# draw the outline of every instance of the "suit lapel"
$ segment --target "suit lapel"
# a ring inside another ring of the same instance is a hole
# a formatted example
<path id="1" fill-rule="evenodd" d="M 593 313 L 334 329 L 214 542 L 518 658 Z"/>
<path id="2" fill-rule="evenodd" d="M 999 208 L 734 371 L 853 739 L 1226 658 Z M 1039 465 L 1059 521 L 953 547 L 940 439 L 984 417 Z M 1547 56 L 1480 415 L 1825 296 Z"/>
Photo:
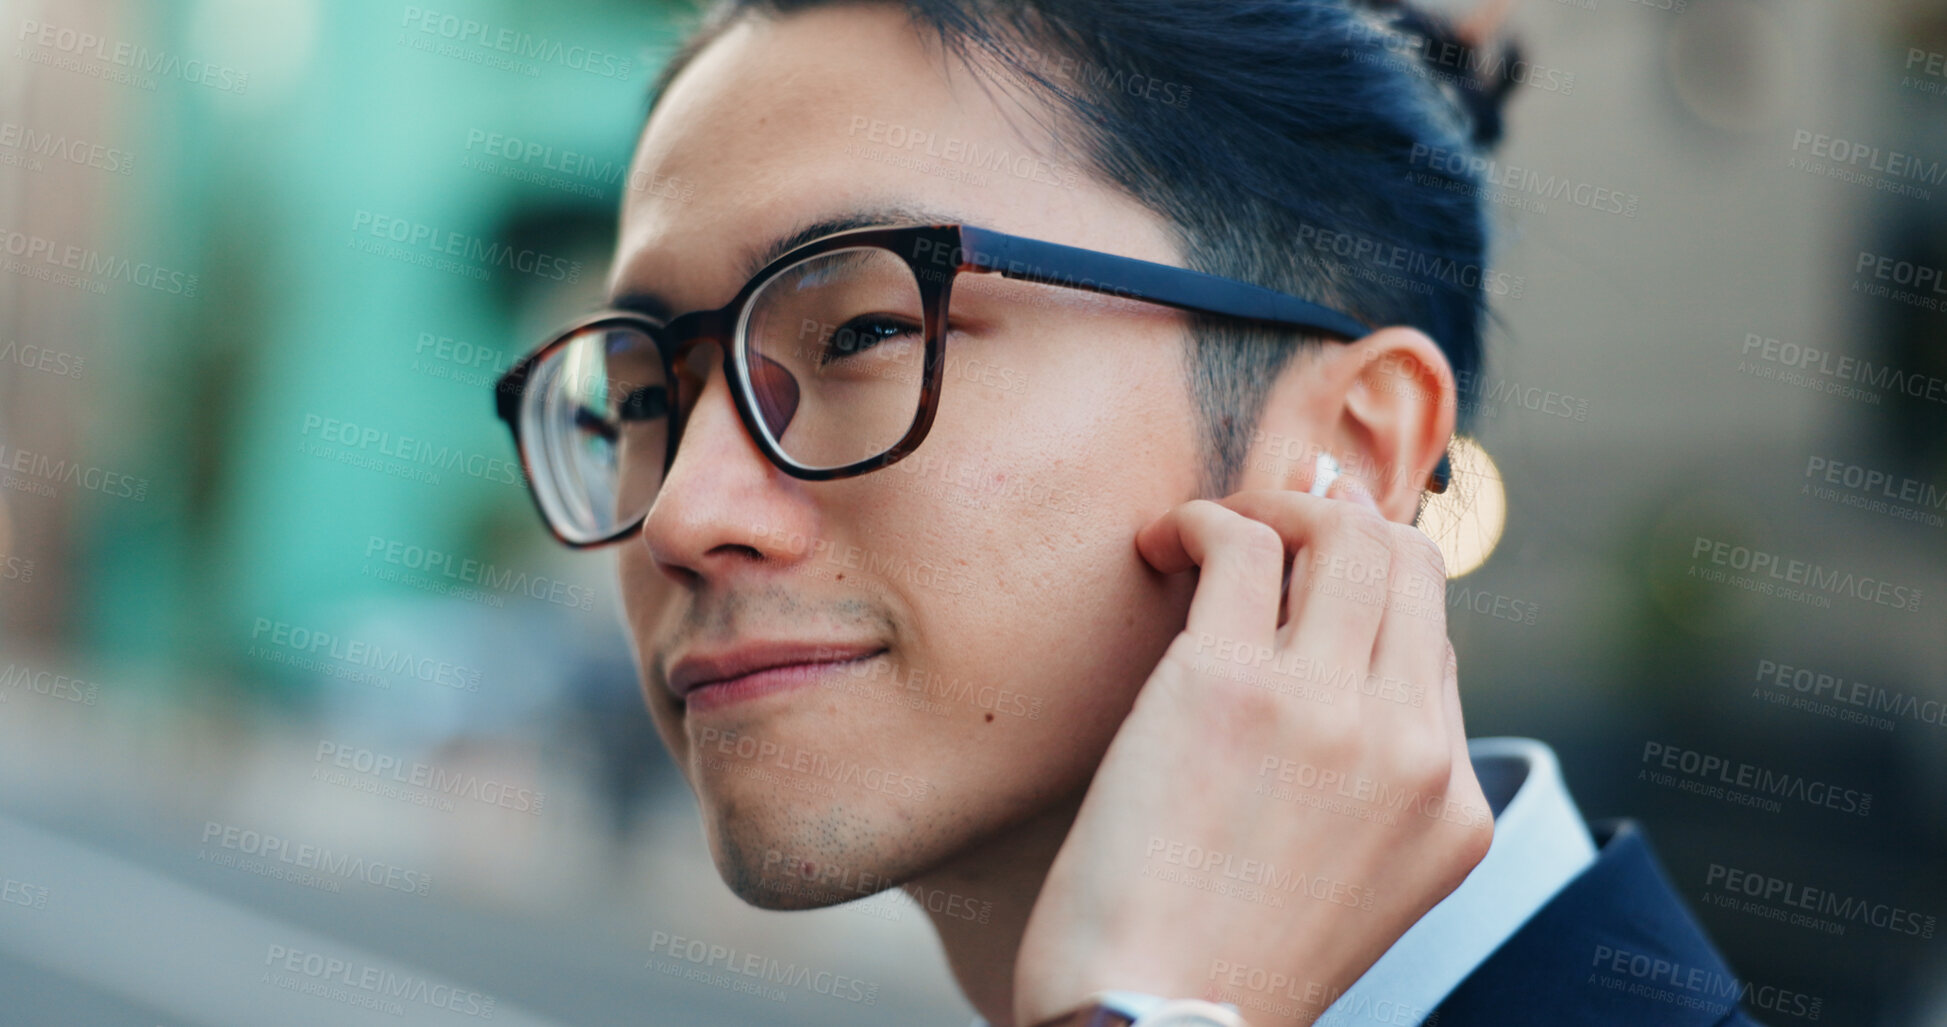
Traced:
<path id="1" fill-rule="evenodd" d="M 1600 849 L 1596 862 L 1571 882 L 1465 980 L 1425 1023 L 1426 1027 L 1506 1027 L 1513 1024 L 1703 1027 L 1725 1023 L 1745 1023 L 1737 1009 L 1743 988 L 1671 886 L 1634 820 L 1590 825 Z"/>

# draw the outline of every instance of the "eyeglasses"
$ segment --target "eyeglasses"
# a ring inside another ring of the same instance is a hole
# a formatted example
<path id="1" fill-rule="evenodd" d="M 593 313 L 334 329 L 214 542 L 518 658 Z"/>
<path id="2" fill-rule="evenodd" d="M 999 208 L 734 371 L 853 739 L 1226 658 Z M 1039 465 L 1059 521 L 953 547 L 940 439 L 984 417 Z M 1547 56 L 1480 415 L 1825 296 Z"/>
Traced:
<path id="1" fill-rule="evenodd" d="M 690 356 L 702 342 L 717 341 L 738 414 L 751 438 L 774 465 L 795 478 L 818 481 L 856 476 L 886 467 L 915 451 L 931 428 L 940 395 L 952 285 L 960 273 L 980 273 L 1103 294 L 1349 340 L 1369 334 L 1369 327 L 1344 314 L 1284 293 L 1190 270 L 958 224 L 840 231 L 798 246 L 765 266 L 723 308 L 686 313 L 665 322 L 636 312 L 607 311 L 573 322 L 507 372 L 497 383 L 496 412 L 513 434 L 538 509 L 553 535 L 572 548 L 590 547 L 619 540 L 641 527 L 675 454 L 688 406 L 700 392 L 709 369 Z"/>

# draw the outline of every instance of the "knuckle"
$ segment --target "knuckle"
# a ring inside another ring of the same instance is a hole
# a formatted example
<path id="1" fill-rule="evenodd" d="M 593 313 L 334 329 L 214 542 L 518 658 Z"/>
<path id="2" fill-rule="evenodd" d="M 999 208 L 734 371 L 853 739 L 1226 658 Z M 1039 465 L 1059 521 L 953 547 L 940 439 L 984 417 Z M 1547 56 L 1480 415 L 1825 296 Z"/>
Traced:
<path id="1" fill-rule="evenodd" d="M 1367 746 L 1358 718 L 1347 704 L 1339 703 L 1307 716 L 1304 727 L 1306 753 L 1324 766 L 1354 766 L 1364 762 Z"/>
<path id="2" fill-rule="evenodd" d="M 1391 523 L 1377 512 L 1361 505 L 1346 502 L 1335 503 L 1326 520 L 1327 532 L 1338 536 L 1363 539 L 1390 550 L 1392 540 Z"/>
<path id="3" fill-rule="evenodd" d="M 1430 796 L 1445 796 L 1449 790 L 1454 768 L 1449 744 L 1434 730 L 1420 730 L 1395 749 L 1398 753 L 1395 773 L 1403 784 L 1418 794 Z"/>
<path id="4" fill-rule="evenodd" d="M 1326 528 L 1328 536 L 1337 544 L 1379 562 L 1382 567 L 1390 563 L 1392 551 L 1392 533 L 1388 522 L 1372 511 L 1343 504 L 1346 509 L 1335 511 Z"/>
<path id="5" fill-rule="evenodd" d="M 1462 832 L 1455 857 L 1460 869 L 1460 877 L 1464 878 L 1469 873 L 1484 859 L 1490 849 L 1495 830 L 1493 818 L 1489 815 L 1466 827 Z M 1482 799 L 1480 808 L 1485 809 L 1485 803 Z"/>
<path id="6" fill-rule="evenodd" d="M 1321 530 L 1321 543 L 1313 560 L 1314 564 L 1326 568 L 1329 575 L 1356 583 L 1362 590 L 1371 592 L 1373 601 L 1383 601 L 1389 592 L 1393 561 L 1384 521 L 1368 511 L 1349 510 L 1334 513 Z"/>
<path id="7" fill-rule="evenodd" d="M 1484 859 L 1491 845 L 1494 829 L 1491 816 L 1481 823 L 1457 827 L 1441 838 L 1439 855 L 1436 859 L 1440 875 L 1440 886 L 1443 896 L 1459 886 Z"/>
<path id="8" fill-rule="evenodd" d="M 1394 525 L 1393 534 L 1396 551 L 1407 569 L 1421 572 L 1435 578 L 1444 579 L 1448 576 L 1444 553 L 1434 541 L 1414 525 Z"/>
<path id="9" fill-rule="evenodd" d="M 1294 716 L 1285 698 L 1268 689 L 1226 677 L 1209 683 L 1199 690 L 1196 701 L 1201 710 L 1200 716 L 1215 732 L 1213 743 L 1234 751 L 1274 751 L 1279 748 L 1278 741 L 1288 733 L 1288 721 Z"/>
<path id="10" fill-rule="evenodd" d="M 1247 686 L 1229 689 L 1223 701 L 1228 711 L 1244 723 L 1260 728 L 1276 728 L 1282 721 L 1286 713 L 1286 704 L 1281 697 L 1269 689 Z"/>
<path id="11" fill-rule="evenodd" d="M 1268 524 L 1241 517 L 1232 529 L 1235 543 L 1243 557 L 1254 561 L 1269 558 L 1283 559 L 1284 547 L 1282 536 Z"/>

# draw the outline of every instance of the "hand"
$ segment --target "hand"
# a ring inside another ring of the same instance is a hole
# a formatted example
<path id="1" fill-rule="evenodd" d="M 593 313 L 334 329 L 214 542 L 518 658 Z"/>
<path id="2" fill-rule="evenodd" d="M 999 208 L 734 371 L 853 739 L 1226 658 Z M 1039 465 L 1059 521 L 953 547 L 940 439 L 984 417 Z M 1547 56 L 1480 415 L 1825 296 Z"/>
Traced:
<path id="1" fill-rule="evenodd" d="M 1493 822 L 1467 754 L 1453 649 L 1445 633 L 1445 568 L 1437 547 L 1416 529 L 1384 520 L 1366 489 L 1342 477 L 1325 499 L 1294 491 L 1253 491 L 1181 504 L 1144 528 L 1135 540 L 1144 559 L 1162 573 L 1200 572 L 1185 627 L 1150 676 L 1106 753 L 1033 909 L 1015 964 L 1015 1024 L 1028 1027 L 1073 1009 L 1094 991 L 1112 988 L 1233 1002 L 1253 1026 L 1309 1023 L 1431 907 L 1457 887 L 1488 850 Z M 1280 578 L 1292 560 L 1288 592 Z"/>

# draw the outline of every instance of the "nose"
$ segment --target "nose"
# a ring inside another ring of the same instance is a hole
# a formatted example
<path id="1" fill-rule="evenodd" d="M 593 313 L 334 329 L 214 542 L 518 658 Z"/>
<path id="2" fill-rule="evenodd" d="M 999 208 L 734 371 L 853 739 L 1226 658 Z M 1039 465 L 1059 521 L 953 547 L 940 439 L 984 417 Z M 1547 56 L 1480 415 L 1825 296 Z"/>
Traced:
<path id="1" fill-rule="evenodd" d="M 804 483 L 787 475 L 769 461 L 745 427 L 736 407 L 731 384 L 724 375 L 719 341 L 696 338 L 675 355 L 680 384 L 702 383 L 686 414 L 679 413 L 679 443 L 640 533 L 659 571 L 678 583 L 697 587 L 754 565 L 787 565 L 808 555 L 817 519 Z M 766 395 L 759 403 L 775 402 Z"/>

